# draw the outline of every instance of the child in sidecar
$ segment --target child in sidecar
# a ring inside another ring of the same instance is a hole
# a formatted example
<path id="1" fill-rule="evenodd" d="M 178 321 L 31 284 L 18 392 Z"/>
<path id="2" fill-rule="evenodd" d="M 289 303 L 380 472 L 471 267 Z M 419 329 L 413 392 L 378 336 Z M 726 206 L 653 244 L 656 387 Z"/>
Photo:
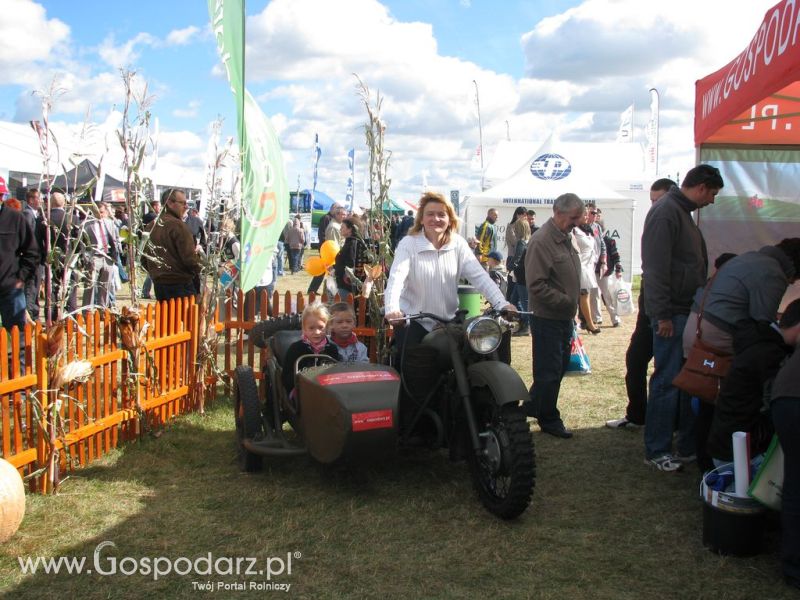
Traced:
<path id="1" fill-rule="evenodd" d="M 295 386 L 295 364 L 300 357 L 311 354 L 325 354 L 338 361 L 342 359 L 337 348 L 327 337 L 327 325 L 331 315 L 323 304 L 316 303 L 308 306 L 304 309 L 301 320 L 302 332 L 302 338 L 289 347 L 283 360 L 284 368 L 282 374 L 283 385 L 286 390 L 287 396 L 291 396 Z M 311 366 L 305 365 L 301 360 L 301 366 Z M 309 363 L 315 359 L 309 359 Z"/>
<path id="2" fill-rule="evenodd" d="M 355 315 L 352 306 L 345 302 L 339 302 L 330 307 L 330 339 L 337 348 L 342 361 L 347 362 L 369 362 L 367 347 L 358 340 L 354 332 L 355 322 Z"/>

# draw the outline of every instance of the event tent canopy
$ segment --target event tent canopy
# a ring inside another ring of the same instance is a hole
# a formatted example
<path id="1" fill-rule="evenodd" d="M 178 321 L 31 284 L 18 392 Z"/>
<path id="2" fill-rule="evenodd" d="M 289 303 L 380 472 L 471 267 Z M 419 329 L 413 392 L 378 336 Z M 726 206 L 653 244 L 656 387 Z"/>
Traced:
<path id="1" fill-rule="evenodd" d="M 88 159 L 85 159 L 72 169 L 56 177 L 53 183 L 53 188 L 62 190 L 71 194 L 76 192 L 85 191 L 96 186 L 98 179 L 101 174 L 97 166 Z M 116 190 L 124 190 L 125 186 L 123 182 L 106 173 L 103 173 L 104 180 L 103 193 L 103 200 L 108 201 L 124 200 L 124 196 L 114 192 Z"/>
<path id="2" fill-rule="evenodd" d="M 551 216 L 553 203 L 558 196 L 567 192 L 576 193 L 584 202 L 593 201 L 603 209 L 604 222 L 611 235 L 617 240 L 625 273 L 630 277 L 632 265 L 638 265 L 638 254 L 634 247 L 634 211 L 635 203 L 631 197 L 617 192 L 601 180 L 588 157 L 570 154 L 570 144 L 551 138 L 534 151 L 528 158 L 511 176 L 486 191 L 467 197 L 463 205 L 464 235 L 470 237 L 475 235 L 476 226 L 483 222 L 490 207 L 498 211 L 497 227 L 500 241 L 498 248 L 505 255 L 507 251 L 504 244 L 505 230 L 517 205 L 537 210 L 537 221 L 540 225 Z"/>
<path id="3" fill-rule="evenodd" d="M 696 83 L 695 116 L 695 141 L 699 162 L 711 164 L 719 168 L 725 184 L 714 204 L 700 210 L 698 220 L 706 240 L 711 261 L 722 252 L 740 253 L 778 242 L 785 237 L 797 237 L 800 231 L 800 124 L 800 40 L 796 28 L 800 22 L 800 7 L 793 0 L 783 0 L 769 9 L 749 44 L 729 63 Z"/>

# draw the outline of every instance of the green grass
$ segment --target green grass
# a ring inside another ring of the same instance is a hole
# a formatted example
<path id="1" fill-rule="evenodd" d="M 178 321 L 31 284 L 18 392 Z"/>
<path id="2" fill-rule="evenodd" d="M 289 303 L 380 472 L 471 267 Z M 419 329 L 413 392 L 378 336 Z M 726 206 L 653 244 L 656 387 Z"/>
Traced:
<path id="1" fill-rule="evenodd" d="M 269 460 L 263 474 L 242 474 L 236 466 L 231 403 L 226 397 L 214 402 L 205 418 L 194 414 L 176 420 L 162 436 L 125 447 L 71 476 L 57 497 L 29 496 L 27 515 L 19 532 L 0 548 L 0 589 L 11 598 L 194 598 L 208 593 L 193 589 L 192 582 L 260 582 L 263 576 L 169 575 L 154 581 L 152 576 L 21 575 L 17 556 L 85 556 L 90 568 L 96 546 L 107 539 L 117 545 L 103 556 L 197 558 L 212 553 L 214 557 L 254 557 L 262 569 L 270 558 L 298 552 L 289 575 L 274 576 L 273 581 L 293 584 L 287 596 L 295 598 L 590 598 L 627 599 L 652 598 L 769 599 L 794 597 L 781 581 L 774 532 L 769 536 L 770 552 L 748 559 L 722 558 L 702 548 L 702 506 L 698 498 L 699 475 L 694 468 L 679 474 L 656 473 L 643 465 L 642 432 L 611 431 L 602 424 L 624 411 L 623 357 L 634 319 L 628 318 L 624 326 L 584 339 L 594 367 L 592 375 L 565 379 L 559 403 L 566 423 L 576 434 L 574 440 L 558 440 L 535 431 L 537 482 L 531 507 L 519 520 L 504 523 L 488 514 L 476 500 L 464 463 L 450 463 L 444 453 L 413 451 L 379 466 L 351 472 L 323 469 L 305 459 Z M 514 338 L 514 367 L 530 382 L 530 338 Z M 213 597 L 263 597 L 266 592 L 218 591 Z"/>

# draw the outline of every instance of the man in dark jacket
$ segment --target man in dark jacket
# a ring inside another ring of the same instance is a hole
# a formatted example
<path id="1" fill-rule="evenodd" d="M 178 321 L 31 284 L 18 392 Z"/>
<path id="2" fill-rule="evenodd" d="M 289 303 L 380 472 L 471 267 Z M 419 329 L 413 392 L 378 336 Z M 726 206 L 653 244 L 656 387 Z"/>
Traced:
<path id="1" fill-rule="evenodd" d="M 681 470 L 683 465 L 681 458 L 692 461 L 695 451 L 693 420 L 688 398 L 670 383 L 680 370 L 683 357 L 682 336 L 691 307 L 695 291 L 705 283 L 708 272 L 708 260 L 705 240 L 690 214 L 696 209 L 711 204 L 724 183 L 718 169 L 708 165 L 699 165 L 688 172 L 680 189 L 674 187 L 651 208 L 645 220 L 642 238 L 642 258 L 643 280 L 646 287 L 645 309 L 652 322 L 654 336 L 653 343 L 655 369 L 650 381 L 650 392 L 645 425 L 645 463 L 665 472 Z M 680 412 L 677 444 L 678 459 L 671 454 L 675 417 Z"/>
<path id="2" fill-rule="evenodd" d="M 42 211 L 40 190 L 30 187 L 26 192 L 26 205 L 23 209 L 22 213 L 33 230 L 35 239 L 40 252 L 40 258 L 39 263 L 29 279 L 25 283 L 25 290 L 27 309 L 29 314 L 34 321 L 38 320 L 40 315 L 39 294 L 44 277 L 45 249 L 45 241 L 46 229 Z"/>
<path id="3" fill-rule="evenodd" d="M 530 401 L 525 403 L 526 413 L 536 418 L 542 431 L 556 437 L 568 439 L 574 434 L 565 427 L 557 406 L 561 383 L 570 359 L 570 342 L 572 337 L 580 290 L 580 260 L 573 244 L 572 230 L 582 218 L 584 211 L 583 201 L 575 194 L 567 193 L 556 198 L 553 207 L 553 217 L 530 238 L 525 257 L 525 275 L 528 288 L 529 307 L 533 314 L 529 323 L 532 331 L 533 369 L 533 384 L 529 391 Z"/>
<path id="4" fill-rule="evenodd" d="M 196 295 L 199 291 L 195 286 L 195 280 L 200 272 L 200 263 L 195 247 L 195 242 L 190 230 L 181 218 L 187 209 L 185 193 L 175 189 L 167 189 L 162 196 L 165 209 L 148 227 L 150 236 L 141 262 L 152 278 L 157 301 Z"/>
<path id="5" fill-rule="evenodd" d="M 78 258 L 77 252 L 70 257 L 67 256 L 70 239 L 74 240 L 78 234 L 78 228 L 73 225 L 71 216 L 65 210 L 66 197 L 60 192 L 53 192 L 50 196 L 50 231 L 51 247 L 55 249 L 51 265 L 52 269 L 51 292 L 51 320 L 56 321 L 59 316 L 59 306 L 63 300 L 62 291 L 66 297 L 66 312 L 71 313 L 77 309 L 78 276 L 73 268 Z M 66 264 L 68 257 L 71 261 L 71 265 Z"/>
<path id="6" fill-rule="evenodd" d="M 773 430 L 771 415 L 765 409 L 765 392 L 786 358 L 792 352 L 800 334 L 800 300 L 795 300 L 786 310 L 778 326 L 773 323 L 749 320 L 738 322 L 734 339 L 735 355 L 729 372 L 722 384 L 715 408 L 707 443 L 707 452 L 716 460 L 729 462 L 733 460 L 731 436 L 735 431 L 750 432 L 750 449 L 752 456 L 765 452 L 772 438 Z"/>
<path id="7" fill-rule="evenodd" d="M 607 421 L 605 425 L 611 428 L 637 427 L 645 425 L 645 420 L 647 401 L 647 373 L 649 363 L 653 356 L 653 332 L 651 324 L 645 310 L 644 295 L 644 286 L 641 284 L 639 293 L 637 319 L 626 353 L 626 370 L 625 381 L 628 400 L 625 417 Z M 669 179 L 663 178 L 655 181 L 651 186 L 649 194 L 652 205 L 667 193 L 676 183 Z"/>
<path id="8" fill-rule="evenodd" d="M 145 227 L 154 221 L 161 212 L 161 202 L 157 200 L 154 200 L 149 211 L 142 216 L 142 226 Z M 151 298 L 152 281 L 149 275 L 147 275 L 142 286 L 142 298 L 147 299 Z"/>
<path id="9" fill-rule="evenodd" d="M 784 453 L 784 478 L 782 492 L 781 522 L 782 528 L 781 556 L 783 573 L 787 583 L 800 589 L 800 376 L 800 351 L 795 351 L 782 367 L 776 376 L 771 389 L 771 408 L 773 423 Z M 794 319 L 800 321 L 800 311 L 796 301 L 788 306 L 782 318 L 782 325 L 793 310 Z"/>
<path id="10" fill-rule="evenodd" d="M 21 212 L 11 209 L 0 202 L 0 318 L 3 327 L 9 329 L 16 326 L 22 330 L 26 321 L 26 310 L 25 283 L 36 269 L 39 263 L 39 249 L 34 236 L 34 231 Z"/>

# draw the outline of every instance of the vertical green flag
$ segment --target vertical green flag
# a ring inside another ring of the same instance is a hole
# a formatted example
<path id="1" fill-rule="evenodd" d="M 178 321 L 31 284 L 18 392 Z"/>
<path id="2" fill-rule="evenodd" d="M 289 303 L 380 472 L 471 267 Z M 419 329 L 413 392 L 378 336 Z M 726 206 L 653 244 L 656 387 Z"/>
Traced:
<path id="1" fill-rule="evenodd" d="M 253 288 L 271 266 L 274 249 L 281 232 L 288 219 L 288 189 L 279 141 L 269 120 L 246 89 L 244 83 L 244 0 L 208 0 L 211 23 L 221 58 L 237 103 L 237 120 L 242 172 L 241 270 L 240 283 L 243 292 Z"/>

